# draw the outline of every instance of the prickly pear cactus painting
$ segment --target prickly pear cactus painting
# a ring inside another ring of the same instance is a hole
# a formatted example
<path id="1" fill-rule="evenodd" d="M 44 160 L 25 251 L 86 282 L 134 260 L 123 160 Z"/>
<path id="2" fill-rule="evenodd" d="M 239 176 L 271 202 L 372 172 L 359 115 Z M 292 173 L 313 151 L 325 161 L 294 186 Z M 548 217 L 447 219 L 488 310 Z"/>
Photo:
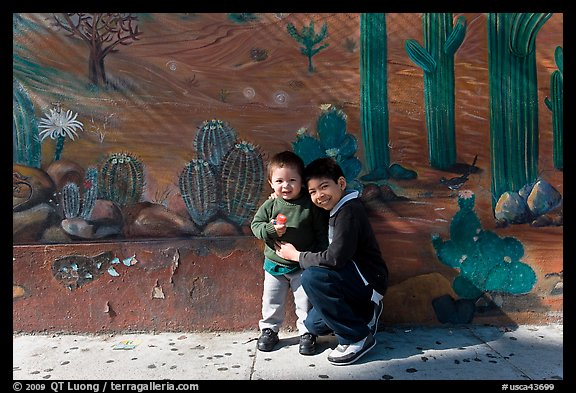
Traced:
<path id="1" fill-rule="evenodd" d="M 322 112 L 317 121 L 317 130 L 318 138 L 313 137 L 303 128 L 297 131 L 296 139 L 292 144 L 294 152 L 301 157 L 306 165 L 318 158 L 327 157 L 333 157 L 341 167 L 350 188 L 362 191 L 362 185 L 357 179 L 362 169 L 362 164 L 359 159 L 355 156 L 358 147 L 357 140 L 355 136 L 347 132 L 347 115 L 341 110 L 336 108 L 330 104 L 321 106 Z"/>
<path id="2" fill-rule="evenodd" d="M 470 299 L 477 299 L 485 292 L 489 291 L 516 295 L 530 293 L 536 281 L 536 275 L 532 268 L 521 260 L 524 254 L 524 248 L 521 242 L 512 237 L 501 238 L 493 232 L 482 228 L 480 221 L 474 210 L 475 194 L 469 190 L 459 191 L 458 200 L 459 210 L 454 216 L 450 224 L 450 240 L 443 241 L 438 234 L 432 235 L 432 243 L 438 258 L 444 264 L 460 271 L 453 283 L 453 289 L 461 298 Z"/>

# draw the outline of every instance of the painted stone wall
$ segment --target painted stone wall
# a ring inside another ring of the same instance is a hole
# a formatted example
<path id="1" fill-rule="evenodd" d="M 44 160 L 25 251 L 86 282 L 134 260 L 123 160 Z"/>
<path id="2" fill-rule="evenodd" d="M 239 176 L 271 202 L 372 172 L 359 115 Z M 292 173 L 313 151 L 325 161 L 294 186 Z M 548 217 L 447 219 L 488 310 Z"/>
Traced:
<path id="1" fill-rule="evenodd" d="M 267 158 L 281 150 L 294 150 L 307 162 L 319 156 L 334 156 L 343 167 L 350 185 L 360 191 L 391 274 L 383 324 L 483 323 L 544 323 L 562 319 L 563 251 L 563 14 L 466 13 L 314 14 L 310 13 L 90 14 L 17 13 L 13 15 L 13 326 L 15 330 L 114 330 L 241 329 L 255 327 L 259 318 L 262 275 L 262 245 L 252 236 L 249 225 L 254 212 L 270 192 L 265 178 Z M 92 42 L 86 33 L 91 22 L 103 27 Z M 295 323 L 291 312 L 286 324 Z"/>

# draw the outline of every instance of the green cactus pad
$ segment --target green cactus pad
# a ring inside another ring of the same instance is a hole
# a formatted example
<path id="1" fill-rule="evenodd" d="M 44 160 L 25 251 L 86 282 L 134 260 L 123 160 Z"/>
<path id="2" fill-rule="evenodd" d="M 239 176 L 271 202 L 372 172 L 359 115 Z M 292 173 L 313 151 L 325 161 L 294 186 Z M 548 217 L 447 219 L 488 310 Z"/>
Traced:
<path id="1" fill-rule="evenodd" d="M 450 224 L 451 240 L 443 241 L 438 234 L 432 235 L 432 244 L 438 258 L 443 264 L 459 270 L 459 274 L 453 282 L 453 289 L 461 298 L 476 299 L 486 291 L 515 294 L 524 294 L 530 292 L 536 281 L 536 275 L 530 266 L 519 260 L 524 254 L 524 248 L 520 241 L 511 237 L 500 238 L 497 234 L 491 231 L 483 230 L 473 209 L 474 205 L 473 193 L 466 190 L 460 192 L 458 202 L 460 209 L 454 216 Z"/>

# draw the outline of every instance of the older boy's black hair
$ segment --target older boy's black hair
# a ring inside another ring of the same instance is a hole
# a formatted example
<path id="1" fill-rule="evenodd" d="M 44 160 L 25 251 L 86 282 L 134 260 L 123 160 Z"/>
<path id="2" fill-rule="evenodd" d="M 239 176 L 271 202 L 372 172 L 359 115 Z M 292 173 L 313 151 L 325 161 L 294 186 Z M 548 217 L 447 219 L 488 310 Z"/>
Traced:
<path id="1" fill-rule="evenodd" d="M 276 154 L 272 157 L 268 164 L 268 180 L 271 180 L 272 175 L 272 171 L 277 168 L 290 167 L 296 169 L 302 178 L 304 178 L 305 165 L 301 157 L 292 151 L 287 150 Z"/>
<path id="2" fill-rule="evenodd" d="M 312 179 L 331 179 L 337 184 L 339 177 L 345 177 L 342 169 L 339 165 L 333 158 L 329 157 L 323 157 L 325 158 L 320 158 L 313 161 L 306 166 L 304 173 L 304 179 L 305 183 Z"/>

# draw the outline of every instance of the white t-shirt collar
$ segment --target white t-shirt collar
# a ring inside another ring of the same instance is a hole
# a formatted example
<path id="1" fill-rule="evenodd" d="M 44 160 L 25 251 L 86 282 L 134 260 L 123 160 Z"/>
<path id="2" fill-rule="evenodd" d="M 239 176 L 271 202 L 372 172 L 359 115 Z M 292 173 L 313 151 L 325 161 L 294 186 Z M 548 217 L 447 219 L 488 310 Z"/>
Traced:
<path id="1" fill-rule="evenodd" d="M 344 204 L 349 200 L 357 198 L 359 195 L 359 191 L 353 190 L 348 190 L 344 192 L 346 193 L 336 205 L 331 209 L 330 213 L 330 217 L 332 217 L 342 206 Z"/>

